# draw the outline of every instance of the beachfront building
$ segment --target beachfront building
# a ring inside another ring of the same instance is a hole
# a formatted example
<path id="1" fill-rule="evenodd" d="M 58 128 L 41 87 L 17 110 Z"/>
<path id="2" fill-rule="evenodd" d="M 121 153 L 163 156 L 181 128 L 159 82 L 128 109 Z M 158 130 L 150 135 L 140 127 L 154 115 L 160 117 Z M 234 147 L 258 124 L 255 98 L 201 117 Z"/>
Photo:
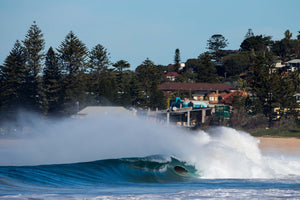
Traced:
<path id="1" fill-rule="evenodd" d="M 291 60 L 287 62 L 286 61 L 286 65 L 288 72 L 293 72 L 295 71 L 300 72 L 300 59 L 295 59 Z"/>
<path id="2" fill-rule="evenodd" d="M 180 93 L 184 93 L 188 94 L 188 98 L 201 101 L 205 100 L 210 101 L 210 104 L 213 104 L 218 103 L 218 98 L 219 100 L 220 93 L 228 93 L 234 89 L 231 85 L 224 83 L 186 83 L 170 82 L 166 82 L 159 85 L 159 89 L 163 91 L 166 96 L 166 97 L 170 97 L 171 95 Z"/>
<path id="3" fill-rule="evenodd" d="M 88 106 L 78 112 L 77 113 L 77 114 L 72 117 L 75 118 L 79 118 L 92 117 L 96 117 L 102 115 L 118 115 L 131 114 L 135 114 L 135 111 L 133 110 L 131 111 L 121 106 Z"/>
<path id="4" fill-rule="evenodd" d="M 181 75 L 176 72 L 169 72 L 166 74 L 164 74 L 165 77 L 171 81 L 175 81 L 177 79 L 175 78 Z"/>
<path id="5" fill-rule="evenodd" d="M 192 128 L 200 126 L 205 123 L 207 118 L 214 113 L 215 106 L 220 106 L 219 101 L 221 98 L 220 94 L 224 95 L 229 93 L 234 89 L 231 85 L 223 83 L 183 83 L 171 82 L 167 82 L 159 85 L 159 89 L 163 91 L 168 98 L 174 98 L 174 95 L 178 97 L 176 99 L 171 99 L 169 105 L 169 109 L 167 112 L 167 121 L 174 122 L 179 126 L 182 126 Z M 180 96 L 181 93 L 184 96 Z"/>

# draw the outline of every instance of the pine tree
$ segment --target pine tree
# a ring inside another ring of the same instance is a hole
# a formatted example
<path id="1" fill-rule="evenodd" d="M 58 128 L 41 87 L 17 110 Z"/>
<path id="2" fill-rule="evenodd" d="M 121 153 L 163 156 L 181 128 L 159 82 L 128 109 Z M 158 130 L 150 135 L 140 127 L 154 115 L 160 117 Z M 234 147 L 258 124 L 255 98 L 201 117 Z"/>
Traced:
<path id="1" fill-rule="evenodd" d="M 123 102 L 123 98 L 127 96 L 127 92 L 129 91 L 126 91 L 127 80 L 124 79 L 127 77 L 124 77 L 123 69 L 130 68 L 130 64 L 126 61 L 124 60 L 120 60 L 113 64 L 113 68 L 114 67 L 118 70 L 117 75 L 118 93 L 118 98 L 117 96 L 118 102 L 116 103 L 123 105 L 124 101 Z"/>
<path id="2" fill-rule="evenodd" d="M 197 71 L 197 81 L 200 82 L 216 82 L 217 78 L 217 72 L 216 68 L 214 64 L 211 60 L 211 58 L 208 52 L 205 53 L 200 55 L 199 58 L 200 59 Z"/>
<path id="3" fill-rule="evenodd" d="M 25 91 L 27 96 L 27 99 L 25 103 L 27 107 L 34 109 L 32 110 L 40 111 L 42 108 L 42 95 L 41 91 L 42 91 L 40 75 L 42 63 L 44 55 L 43 51 L 44 49 L 45 43 L 42 32 L 38 26 L 37 26 L 35 20 L 31 26 L 28 31 L 26 37 L 23 43 L 25 47 L 26 61 L 26 81 L 25 85 L 26 85 Z"/>
<path id="4" fill-rule="evenodd" d="M 84 43 L 79 40 L 71 30 L 70 32 L 66 37 L 57 50 L 59 53 L 59 62 L 61 66 L 64 77 L 63 84 L 63 89 L 64 101 L 63 99 L 64 107 L 64 112 L 67 114 L 71 114 L 77 111 L 76 108 L 76 104 L 83 101 L 85 97 L 84 91 L 85 87 L 83 81 L 84 73 L 86 69 L 86 60 L 88 51 Z"/>
<path id="5" fill-rule="evenodd" d="M 108 68 L 111 63 L 109 59 L 109 55 L 110 55 L 107 51 L 106 47 L 105 49 L 100 43 L 93 48 L 92 49 L 89 54 L 89 77 L 91 77 L 87 80 L 89 87 L 88 89 L 91 95 L 92 94 L 95 96 L 96 102 L 100 103 L 103 98 L 101 96 L 100 91 L 100 87 L 102 87 L 102 85 L 100 85 L 100 81 L 101 77 L 105 75 L 108 71 Z"/>
<path id="6" fill-rule="evenodd" d="M 1 75 L 2 79 L 1 94 L 2 101 L 1 110 L 10 113 L 16 113 L 17 109 L 22 108 L 25 100 L 25 96 L 24 92 L 25 90 L 24 86 L 26 69 L 25 71 L 25 58 L 24 49 L 19 41 L 17 40 L 14 46 L 1 69 Z"/>
<path id="7" fill-rule="evenodd" d="M 123 69 L 130 68 L 130 65 L 127 61 L 123 60 L 119 60 L 119 61 L 113 64 L 113 65 L 116 69 L 122 73 Z"/>
<path id="8" fill-rule="evenodd" d="M 180 51 L 181 50 L 177 49 L 175 51 L 174 61 L 175 67 L 174 71 L 178 72 L 179 68 L 180 58 Z"/>
<path id="9" fill-rule="evenodd" d="M 45 67 L 43 71 L 43 84 L 45 99 L 45 112 L 49 114 L 56 114 L 60 111 L 61 107 L 62 96 L 61 95 L 61 86 L 62 76 L 61 71 L 58 64 L 58 59 L 52 47 L 50 47 L 47 53 L 45 61 Z"/>
<path id="10" fill-rule="evenodd" d="M 251 28 L 249 28 L 245 36 L 245 39 L 252 37 L 254 37 L 254 34 Z"/>
<path id="11" fill-rule="evenodd" d="M 220 63 L 222 54 L 221 49 L 222 49 L 228 46 L 228 41 L 223 35 L 219 34 L 214 34 L 216 35 L 212 35 L 210 39 L 207 42 L 207 48 L 211 51 L 211 55 L 214 60 L 218 63 Z"/>
<path id="12" fill-rule="evenodd" d="M 153 108 L 157 106 L 155 105 L 161 104 L 157 102 L 153 103 L 151 103 L 151 99 L 156 99 L 158 98 L 153 98 L 151 97 L 155 95 L 156 95 L 157 89 L 157 84 L 159 84 L 160 78 L 161 76 L 162 78 L 162 73 L 158 68 L 152 61 L 147 58 L 141 65 L 136 68 L 136 72 L 139 82 L 140 87 L 139 96 L 139 102 L 138 102 L 140 107 L 149 108 Z"/>
<path id="13" fill-rule="evenodd" d="M 109 57 L 110 53 L 107 52 L 107 49 L 100 44 L 98 44 L 92 49 L 89 55 L 90 61 L 90 67 L 92 71 L 96 71 L 98 73 L 107 69 L 111 62 L 110 62 Z"/>
<path id="14" fill-rule="evenodd" d="M 101 78 L 99 84 L 99 95 L 97 98 L 100 104 L 103 105 L 113 105 L 116 101 L 117 103 L 117 96 L 118 92 L 117 87 L 117 80 L 116 75 L 113 71 L 109 70 L 107 70 L 102 73 Z"/>

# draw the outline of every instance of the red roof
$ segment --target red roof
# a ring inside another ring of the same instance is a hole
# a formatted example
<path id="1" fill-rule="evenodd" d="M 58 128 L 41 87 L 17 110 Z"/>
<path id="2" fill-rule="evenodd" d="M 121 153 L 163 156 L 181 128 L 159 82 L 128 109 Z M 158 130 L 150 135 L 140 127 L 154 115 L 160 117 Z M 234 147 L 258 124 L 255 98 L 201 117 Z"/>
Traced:
<path id="1" fill-rule="evenodd" d="M 168 67 L 175 67 L 175 64 L 169 64 Z"/>
<path id="2" fill-rule="evenodd" d="M 244 91 L 234 91 L 236 92 L 232 92 L 222 97 L 224 98 L 221 100 L 221 103 L 230 104 L 232 104 L 233 100 L 233 99 L 235 96 L 246 97 L 248 96 L 248 93 Z"/>
<path id="3" fill-rule="evenodd" d="M 159 85 L 159 89 L 165 91 L 176 91 L 180 90 L 187 91 L 218 91 L 216 90 L 222 91 L 229 90 L 233 87 L 228 84 L 222 83 L 188 83 L 170 82 L 166 82 Z"/>
<path id="4" fill-rule="evenodd" d="M 167 76 L 172 77 L 170 76 L 176 77 L 181 75 L 176 72 L 168 72 L 168 73 L 163 76 Z"/>

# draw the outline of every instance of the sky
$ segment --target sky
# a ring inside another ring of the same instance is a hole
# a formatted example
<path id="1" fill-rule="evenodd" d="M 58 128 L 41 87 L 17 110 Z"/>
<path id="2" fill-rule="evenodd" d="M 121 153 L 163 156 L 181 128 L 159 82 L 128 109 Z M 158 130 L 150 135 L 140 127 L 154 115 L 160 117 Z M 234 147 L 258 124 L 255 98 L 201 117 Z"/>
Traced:
<path id="1" fill-rule="evenodd" d="M 255 35 L 261 35 L 272 36 L 272 40 L 281 40 L 284 36 L 284 32 L 289 29 L 295 39 L 300 29 L 299 24 L 300 14 L 299 10 L 300 0 L 167 0 L 53 0 L 49 1 L 39 0 L 0 0 L 0 66 L 5 60 L 17 40 L 24 40 L 28 30 L 35 20 L 42 32 L 46 43 L 44 52 L 47 52 L 50 46 L 57 49 L 71 30 L 90 49 L 99 44 L 103 45 L 110 54 L 111 61 L 126 60 L 131 64 L 131 70 L 135 68 L 148 58 L 156 64 L 166 65 L 174 63 L 175 50 L 179 48 L 180 52 L 181 62 L 186 62 L 187 59 L 196 58 L 207 50 L 207 41 L 213 34 L 221 34 L 228 40 L 229 44 L 225 49 L 238 49 L 250 27 Z"/>

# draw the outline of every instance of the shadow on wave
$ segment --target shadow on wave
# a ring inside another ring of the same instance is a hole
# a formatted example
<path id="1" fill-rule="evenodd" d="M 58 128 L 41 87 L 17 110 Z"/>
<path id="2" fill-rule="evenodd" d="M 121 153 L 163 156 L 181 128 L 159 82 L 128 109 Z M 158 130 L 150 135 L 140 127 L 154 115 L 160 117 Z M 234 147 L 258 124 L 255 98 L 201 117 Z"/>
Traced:
<path id="1" fill-rule="evenodd" d="M 10 166 L 0 167 L 0 186 L 21 187 L 27 186 L 54 187 L 78 187 L 99 186 L 108 184 L 145 183 L 163 183 L 182 182 L 189 181 L 198 177 L 199 176 L 195 167 L 188 164 L 173 157 L 165 157 L 156 155 L 142 158 L 133 158 L 113 159 L 71 164 L 46 165 L 34 166 L 8 167 Z"/>

